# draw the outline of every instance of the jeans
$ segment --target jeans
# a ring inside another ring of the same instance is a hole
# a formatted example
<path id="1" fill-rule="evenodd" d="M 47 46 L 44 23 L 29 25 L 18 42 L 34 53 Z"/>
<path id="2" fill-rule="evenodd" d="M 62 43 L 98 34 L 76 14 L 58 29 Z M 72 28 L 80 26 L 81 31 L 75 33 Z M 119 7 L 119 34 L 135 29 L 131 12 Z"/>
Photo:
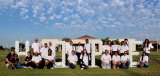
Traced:
<path id="1" fill-rule="evenodd" d="M 69 67 L 72 69 L 75 69 L 75 65 L 73 63 L 69 63 Z"/>

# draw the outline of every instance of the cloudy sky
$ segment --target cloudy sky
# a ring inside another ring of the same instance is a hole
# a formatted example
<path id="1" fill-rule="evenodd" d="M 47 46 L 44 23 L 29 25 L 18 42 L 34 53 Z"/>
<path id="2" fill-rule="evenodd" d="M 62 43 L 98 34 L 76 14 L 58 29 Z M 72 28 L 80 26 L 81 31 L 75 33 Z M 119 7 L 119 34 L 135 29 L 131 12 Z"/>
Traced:
<path id="1" fill-rule="evenodd" d="M 160 36 L 159 31 L 160 33 L 160 0 L 0 0 L 0 45 L 4 45 L 7 46 L 8 44 L 12 44 L 16 40 L 29 40 L 34 41 L 32 40 L 36 37 L 40 38 L 59 38 L 66 37 L 75 38 L 82 35 L 89 35 L 100 38 L 108 37 L 113 38 L 135 38 L 139 40 L 144 40 L 145 38 L 154 39 L 155 39 Z"/>

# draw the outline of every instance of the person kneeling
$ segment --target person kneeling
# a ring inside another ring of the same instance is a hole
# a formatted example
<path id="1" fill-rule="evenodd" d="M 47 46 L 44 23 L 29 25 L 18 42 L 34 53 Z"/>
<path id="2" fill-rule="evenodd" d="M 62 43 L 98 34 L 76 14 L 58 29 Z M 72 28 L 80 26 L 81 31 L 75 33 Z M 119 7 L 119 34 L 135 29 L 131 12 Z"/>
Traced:
<path id="1" fill-rule="evenodd" d="M 117 69 L 115 68 L 119 69 L 120 64 L 121 66 L 120 57 L 116 51 L 114 56 L 113 54 L 112 60 L 113 64 L 113 69 Z"/>
<path id="2" fill-rule="evenodd" d="M 30 67 L 32 64 L 32 57 L 31 52 L 28 52 L 26 57 L 25 60 L 25 65 L 26 67 Z"/>
<path id="3" fill-rule="evenodd" d="M 143 67 L 148 67 L 148 55 L 147 57 L 146 52 L 143 52 L 141 57 L 140 58 L 140 65 L 141 69 Z"/>
<path id="4" fill-rule="evenodd" d="M 31 67 L 35 69 L 37 68 L 40 69 L 44 69 L 42 67 L 44 66 L 41 64 L 42 58 L 40 55 L 38 55 L 37 51 L 34 56 L 32 58 L 32 63 Z"/>
<path id="5" fill-rule="evenodd" d="M 48 55 L 46 57 L 45 64 L 47 65 L 47 69 L 53 69 L 53 64 L 55 64 L 54 59 L 54 55 L 52 54 L 52 50 L 50 48 L 48 51 Z"/>
<path id="6" fill-rule="evenodd" d="M 82 52 L 82 54 L 80 56 L 80 66 L 82 70 L 85 69 L 87 70 L 89 63 L 90 57 L 89 59 L 89 54 L 88 54 L 86 49 L 85 48 Z"/>
<path id="7" fill-rule="evenodd" d="M 68 58 L 69 66 L 71 69 L 75 69 L 78 59 L 76 55 L 75 56 L 75 51 L 73 49 L 71 56 L 70 54 Z"/>
<path id="8" fill-rule="evenodd" d="M 104 54 L 101 56 L 101 65 L 103 69 L 110 69 L 111 67 L 111 56 L 108 51 L 109 50 L 105 50 Z"/>
<path id="9" fill-rule="evenodd" d="M 130 65 L 129 56 L 128 56 L 126 51 L 125 51 L 123 56 L 121 56 L 121 59 L 122 67 L 128 69 Z"/>

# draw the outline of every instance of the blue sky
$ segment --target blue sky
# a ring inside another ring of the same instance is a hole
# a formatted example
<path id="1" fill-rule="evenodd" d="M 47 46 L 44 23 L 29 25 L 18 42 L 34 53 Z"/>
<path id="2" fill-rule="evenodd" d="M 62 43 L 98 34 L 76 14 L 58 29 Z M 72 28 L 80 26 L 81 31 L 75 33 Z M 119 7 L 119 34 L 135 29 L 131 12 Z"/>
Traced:
<path id="1" fill-rule="evenodd" d="M 33 41 L 34 38 L 37 37 L 41 39 L 44 38 L 61 38 L 66 37 L 75 38 L 82 35 L 89 35 L 100 38 L 108 37 L 113 38 L 135 38 L 139 40 L 143 40 L 146 38 L 153 39 L 151 40 L 158 38 L 156 37 L 160 37 L 159 33 L 160 31 L 160 0 L 0 0 L 0 27 L 1 25 L 0 34 L 0 45 L 8 46 L 13 45 L 15 40 L 28 40 Z"/>

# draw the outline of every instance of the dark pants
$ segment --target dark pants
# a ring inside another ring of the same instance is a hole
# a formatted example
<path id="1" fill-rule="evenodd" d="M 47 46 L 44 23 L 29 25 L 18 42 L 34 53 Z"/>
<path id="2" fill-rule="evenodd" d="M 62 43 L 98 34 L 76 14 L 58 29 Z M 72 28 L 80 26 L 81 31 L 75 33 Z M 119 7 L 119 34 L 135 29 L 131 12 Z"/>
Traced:
<path id="1" fill-rule="evenodd" d="M 127 63 L 122 63 L 122 67 L 128 69 L 130 65 L 130 61 L 125 62 Z"/>
<path id="2" fill-rule="evenodd" d="M 68 65 L 68 54 L 66 54 L 65 57 L 66 61 L 65 59 L 65 65 L 69 66 Z"/>
<path id="3" fill-rule="evenodd" d="M 120 53 L 120 57 L 124 55 L 124 53 Z"/>
<path id="4" fill-rule="evenodd" d="M 49 69 L 53 67 L 53 63 L 51 62 L 50 61 L 47 65 L 47 69 Z"/>
<path id="5" fill-rule="evenodd" d="M 150 54 L 150 53 L 146 53 L 146 54 L 149 58 Z"/>
<path id="6" fill-rule="evenodd" d="M 35 69 L 38 68 L 39 69 L 43 69 L 44 65 L 43 67 L 42 63 L 40 63 L 37 65 L 34 63 L 32 63 L 31 67 Z"/>
<path id="7" fill-rule="evenodd" d="M 91 54 L 92 53 L 88 53 L 90 58 L 91 59 L 92 59 Z M 91 65 L 91 60 L 89 60 L 89 65 Z"/>
<path id="8" fill-rule="evenodd" d="M 77 52 L 76 55 L 77 53 L 78 60 L 78 64 L 80 64 L 80 55 L 82 54 Z"/>
<path id="9" fill-rule="evenodd" d="M 86 69 L 89 67 L 83 63 L 79 65 L 81 66 L 79 67 Z"/>
<path id="10" fill-rule="evenodd" d="M 45 60 L 46 59 L 42 58 L 41 64 L 42 66 L 42 70 L 44 68 L 45 64 Z"/>
<path id="11" fill-rule="evenodd" d="M 32 62 L 28 62 L 28 63 L 24 65 L 27 67 L 28 67 L 32 65 Z"/>
<path id="12" fill-rule="evenodd" d="M 69 67 L 72 69 L 75 69 L 75 65 L 73 63 L 69 63 Z"/>

